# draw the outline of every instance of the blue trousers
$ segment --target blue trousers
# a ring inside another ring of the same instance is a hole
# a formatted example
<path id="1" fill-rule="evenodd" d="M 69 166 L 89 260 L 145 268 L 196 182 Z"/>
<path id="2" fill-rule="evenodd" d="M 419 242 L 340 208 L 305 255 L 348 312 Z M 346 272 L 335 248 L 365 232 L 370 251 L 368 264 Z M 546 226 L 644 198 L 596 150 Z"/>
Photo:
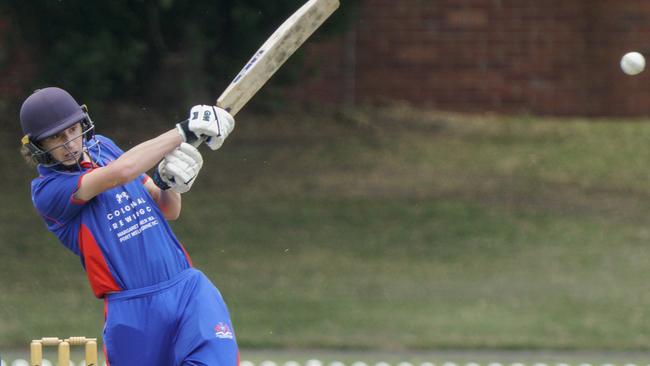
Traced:
<path id="1" fill-rule="evenodd" d="M 106 304 L 106 321 L 104 329 L 104 344 L 108 363 L 112 366 L 188 366 L 192 365 L 235 366 L 239 365 L 239 354 L 232 324 L 228 310 L 219 291 L 203 273 L 190 267 L 170 280 L 145 288 L 125 291 L 107 295 Z"/>

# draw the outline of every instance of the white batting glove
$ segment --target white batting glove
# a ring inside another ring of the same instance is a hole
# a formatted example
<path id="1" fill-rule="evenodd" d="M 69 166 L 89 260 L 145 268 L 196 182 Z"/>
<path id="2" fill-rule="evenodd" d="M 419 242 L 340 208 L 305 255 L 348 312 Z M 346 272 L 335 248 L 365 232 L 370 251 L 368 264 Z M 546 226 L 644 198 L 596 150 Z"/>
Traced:
<path id="1" fill-rule="evenodd" d="M 198 105 L 191 108 L 188 120 L 177 124 L 177 128 L 187 143 L 198 146 L 202 140 L 213 150 L 219 149 L 223 144 L 225 140 L 235 127 L 235 121 L 232 115 L 225 110 L 214 106 L 202 105 Z"/>
<path id="2" fill-rule="evenodd" d="M 185 193 L 189 191 L 193 184 L 203 164 L 203 160 L 201 155 L 195 147 L 187 143 L 182 143 L 178 148 L 166 156 L 158 166 L 158 172 L 161 180 L 170 188 L 176 192 L 181 193 Z"/>

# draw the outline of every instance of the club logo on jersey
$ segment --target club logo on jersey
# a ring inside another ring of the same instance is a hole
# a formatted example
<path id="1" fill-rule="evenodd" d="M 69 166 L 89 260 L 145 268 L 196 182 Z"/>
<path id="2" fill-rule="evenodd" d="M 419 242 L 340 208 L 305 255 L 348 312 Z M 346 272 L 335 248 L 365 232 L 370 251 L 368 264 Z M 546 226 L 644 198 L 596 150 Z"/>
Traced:
<path id="1" fill-rule="evenodd" d="M 233 334 L 230 328 L 227 324 L 220 322 L 214 327 L 216 337 L 218 338 L 225 339 L 233 339 Z"/>
<path id="2" fill-rule="evenodd" d="M 121 204 L 123 200 L 129 200 L 129 196 L 126 191 L 115 195 L 115 197 L 117 201 L 118 204 Z"/>

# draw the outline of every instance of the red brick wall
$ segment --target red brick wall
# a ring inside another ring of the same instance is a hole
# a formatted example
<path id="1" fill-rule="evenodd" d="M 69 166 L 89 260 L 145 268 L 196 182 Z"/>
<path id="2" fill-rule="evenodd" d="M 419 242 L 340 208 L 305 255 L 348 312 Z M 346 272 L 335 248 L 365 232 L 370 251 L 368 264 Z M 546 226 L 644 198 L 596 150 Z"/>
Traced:
<path id="1" fill-rule="evenodd" d="M 9 102 L 15 102 L 22 98 L 27 81 L 31 79 L 35 73 L 36 67 L 35 62 L 29 56 L 26 47 L 15 47 L 16 44 L 23 44 L 17 34 L 12 28 L 12 23 L 7 18 L 0 16 L 0 105 Z"/>
<path id="2" fill-rule="evenodd" d="M 625 76 L 619 69 L 618 62 L 624 51 L 638 50 L 650 57 L 650 1 L 640 0 L 360 0 L 361 5 L 348 32 L 340 37 L 319 43 L 311 41 L 306 48 L 309 56 L 304 79 L 291 93 L 295 98 L 346 104 L 391 100 L 404 100 L 417 105 L 445 110 L 597 116 L 650 116 L 650 69 L 636 77 Z M 0 100 L 15 97 L 23 92 L 21 88 L 33 75 L 36 66 L 22 46 L 8 53 L 7 41 L 20 42 L 8 21 L 0 18 Z"/>
<path id="3" fill-rule="evenodd" d="M 295 89 L 295 96 L 312 100 L 342 103 L 360 103 L 380 100 L 403 100 L 422 106 L 447 110 L 470 111 L 524 112 L 537 114 L 598 116 L 605 115 L 650 115 L 650 70 L 636 77 L 625 76 L 619 69 L 618 62 L 624 52 L 630 50 L 650 51 L 650 2 L 638 0 L 361 0 L 362 5 L 349 31 L 344 37 L 308 47 L 310 66 L 305 70 L 321 70 Z"/>

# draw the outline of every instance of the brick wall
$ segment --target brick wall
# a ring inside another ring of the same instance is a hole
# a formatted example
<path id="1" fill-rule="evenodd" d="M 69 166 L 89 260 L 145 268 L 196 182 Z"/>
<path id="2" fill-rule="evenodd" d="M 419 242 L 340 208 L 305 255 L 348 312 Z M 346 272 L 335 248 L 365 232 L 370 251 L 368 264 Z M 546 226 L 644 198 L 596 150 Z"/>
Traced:
<path id="1" fill-rule="evenodd" d="M 650 70 L 634 78 L 624 75 L 618 67 L 619 58 L 628 50 L 650 51 L 650 1 L 636 0 L 362 0 L 361 8 L 347 34 L 340 38 L 308 47 L 310 66 L 305 70 L 321 70 L 316 74 L 312 74 L 293 92 L 296 97 L 339 103 L 359 103 L 382 100 L 403 100 L 422 106 L 446 110 L 593 116 L 614 115 L 634 116 L 650 115 Z"/>
<path id="2" fill-rule="evenodd" d="M 361 4 L 346 35 L 321 42 L 309 42 L 306 48 L 308 62 L 303 80 L 291 93 L 294 98 L 345 104 L 390 100 L 404 100 L 417 105 L 445 110 L 597 116 L 650 116 L 650 69 L 636 77 L 625 76 L 619 69 L 618 63 L 622 53 L 638 49 L 650 57 L 650 1 L 638 0 L 360 0 Z M 8 20 L 0 18 L 0 100 L 21 95 L 25 82 L 34 76 L 35 64 L 22 47 L 10 48 L 17 52 L 8 53 L 7 42 L 20 42 Z"/>
<path id="3" fill-rule="evenodd" d="M 27 82 L 32 79 L 35 74 L 36 68 L 35 61 L 31 59 L 26 48 L 13 28 L 11 21 L 4 16 L 0 14 L 0 107 L 7 103 L 15 103 L 20 100 L 23 96 Z M 22 45 L 22 47 L 15 47 L 16 43 Z"/>

